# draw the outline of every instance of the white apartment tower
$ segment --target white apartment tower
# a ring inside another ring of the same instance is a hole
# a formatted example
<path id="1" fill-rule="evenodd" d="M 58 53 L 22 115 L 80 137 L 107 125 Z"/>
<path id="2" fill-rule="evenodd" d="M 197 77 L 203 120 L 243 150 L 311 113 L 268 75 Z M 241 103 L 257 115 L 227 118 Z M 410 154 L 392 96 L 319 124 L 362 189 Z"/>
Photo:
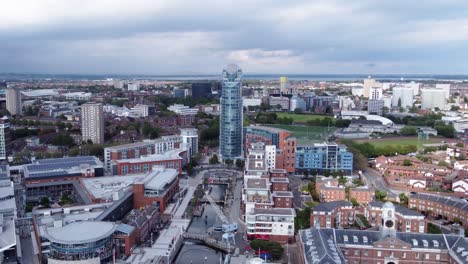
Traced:
<path id="1" fill-rule="evenodd" d="M 268 171 L 272 170 L 276 168 L 276 146 L 274 145 L 266 145 L 265 148 L 266 166 L 268 170 Z"/>
<path id="2" fill-rule="evenodd" d="M 422 89 L 421 98 L 421 108 L 424 109 L 433 109 L 437 107 L 438 108 L 442 110 L 446 109 L 446 91 L 442 89 L 438 89 L 430 88 L 428 89 Z"/>
<path id="3" fill-rule="evenodd" d="M 103 105 L 99 103 L 86 103 L 81 106 L 81 112 L 82 134 L 82 140 L 85 141 L 91 140 L 95 144 L 104 144 L 104 124 Z"/>
<path id="4" fill-rule="evenodd" d="M 448 100 L 450 98 L 450 94 L 451 84 L 436 84 L 436 89 L 441 89 L 445 91 L 445 99 L 447 99 Z"/>
<path id="5" fill-rule="evenodd" d="M 0 160 L 6 160 L 8 156 L 8 146 L 10 138 L 9 137 L 9 130 L 10 126 L 9 121 L 7 117 L 4 117 L 0 118 Z"/>
<path id="6" fill-rule="evenodd" d="M 411 87 L 401 86 L 397 86 L 393 88 L 392 107 L 396 107 L 400 106 L 404 108 L 411 107 L 413 106 L 414 89 Z"/>
<path id="7" fill-rule="evenodd" d="M 191 157 L 197 153 L 198 153 L 198 130 L 195 128 L 181 128 L 180 130 L 181 132 L 182 142 L 187 146 L 189 154 L 189 157 Z"/>
<path id="8" fill-rule="evenodd" d="M 22 115 L 22 110 L 21 93 L 20 89 L 16 88 L 7 88 L 6 91 L 6 107 L 10 114 L 18 116 Z"/>

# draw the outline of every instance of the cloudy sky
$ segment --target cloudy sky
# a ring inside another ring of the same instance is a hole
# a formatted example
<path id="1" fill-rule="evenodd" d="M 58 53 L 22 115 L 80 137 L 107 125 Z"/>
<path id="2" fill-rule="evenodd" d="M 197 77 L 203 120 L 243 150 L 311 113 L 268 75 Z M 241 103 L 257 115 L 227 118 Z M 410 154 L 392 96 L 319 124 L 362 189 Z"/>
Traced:
<path id="1" fill-rule="evenodd" d="M 226 63 L 238 63 L 248 73 L 299 73 L 322 74 L 360 73 L 364 74 L 389 73 L 468 74 L 468 0 L 387 0 L 286 0 L 239 0 L 235 1 L 213 0 L 6 0 L 0 2 L 0 72 L 30 73 L 163 74 L 217 74 Z"/>

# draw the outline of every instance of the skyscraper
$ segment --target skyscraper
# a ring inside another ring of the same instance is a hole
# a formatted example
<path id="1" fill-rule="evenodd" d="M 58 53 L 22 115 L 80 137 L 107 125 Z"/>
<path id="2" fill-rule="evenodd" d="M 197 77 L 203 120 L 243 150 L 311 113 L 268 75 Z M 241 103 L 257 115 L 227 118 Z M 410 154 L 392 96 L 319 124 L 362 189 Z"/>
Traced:
<path id="1" fill-rule="evenodd" d="M 102 104 L 98 103 L 86 103 L 81 106 L 81 111 L 82 133 L 82 140 L 85 141 L 91 140 L 95 144 L 104 144 L 104 121 L 103 108 Z"/>
<path id="2" fill-rule="evenodd" d="M 7 89 L 6 90 L 6 107 L 10 114 L 20 116 L 22 113 L 21 92 L 19 89 L 15 88 L 9 88 Z"/>
<path id="3" fill-rule="evenodd" d="M 380 94 L 382 94 L 381 90 L 379 89 L 382 89 L 382 83 L 379 82 L 369 77 L 370 78 L 364 79 L 363 88 L 363 95 L 365 98 L 369 98 L 372 96 L 372 90 L 376 91 L 380 91 Z M 372 99 L 381 99 L 379 98 L 370 98 Z M 372 89 L 373 88 L 375 89 Z"/>
<path id="4" fill-rule="evenodd" d="M 405 108 L 413 106 L 414 90 L 412 87 L 402 86 L 397 86 L 393 88 L 392 106 L 395 107 L 401 107 Z"/>
<path id="5" fill-rule="evenodd" d="M 288 78 L 283 76 L 284 77 L 280 77 L 280 96 L 284 93 L 288 93 L 287 88 L 288 90 Z"/>
<path id="6" fill-rule="evenodd" d="M 9 121 L 7 117 L 3 117 L 1 118 L 0 119 L 0 160 L 6 160 L 8 156 L 9 150 L 8 146 L 10 141 L 10 135 L 9 131 L 10 127 Z"/>
<path id="7" fill-rule="evenodd" d="M 222 159 L 234 159 L 242 156 L 243 126 L 243 114 L 241 90 L 241 85 L 242 71 L 238 65 L 230 64 L 223 69 L 222 76 L 222 87 L 220 104 L 221 108 L 220 119 L 220 155 Z"/>

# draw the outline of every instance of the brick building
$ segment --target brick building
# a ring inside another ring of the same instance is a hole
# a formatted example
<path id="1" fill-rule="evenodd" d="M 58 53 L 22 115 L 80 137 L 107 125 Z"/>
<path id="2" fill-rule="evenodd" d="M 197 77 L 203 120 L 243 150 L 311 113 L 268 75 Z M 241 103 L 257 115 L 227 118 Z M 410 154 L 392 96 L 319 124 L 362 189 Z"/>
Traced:
<path id="1" fill-rule="evenodd" d="M 439 217 L 448 220 L 453 221 L 454 219 L 458 219 L 461 225 L 468 228 L 468 202 L 463 199 L 454 198 L 432 194 L 415 193 L 410 195 L 408 204 L 409 208 L 414 208 L 421 213 L 428 214 L 434 217 Z"/>
<path id="2" fill-rule="evenodd" d="M 337 179 L 333 178 L 321 178 L 317 180 L 315 187 L 316 185 L 316 191 L 319 196 L 321 201 L 324 202 L 341 201 L 346 199 L 346 193 L 345 188 L 344 186 L 340 186 Z"/>
<path id="3" fill-rule="evenodd" d="M 367 186 L 362 186 L 354 188 L 350 188 L 349 193 L 349 198 L 351 199 L 355 199 L 357 203 L 362 204 L 368 204 L 374 199 L 375 193 L 374 189 L 370 188 Z"/>
<path id="4" fill-rule="evenodd" d="M 151 171 L 153 166 L 163 166 L 166 168 L 171 168 L 176 170 L 180 174 L 187 158 L 188 151 L 185 149 L 173 149 L 165 152 L 161 154 L 155 154 L 132 159 L 116 160 L 112 161 L 112 167 L 113 175 L 122 175 L 144 173 Z"/>
<path id="5" fill-rule="evenodd" d="M 382 206 L 382 224 L 378 231 L 370 230 L 337 229 L 329 228 L 312 228 L 299 231 L 298 247 L 300 263 L 308 264 L 325 263 L 330 264 L 349 263 L 372 264 L 392 264 L 399 263 L 403 264 L 418 263 L 468 263 L 468 239 L 457 235 L 414 233 L 397 232 L 397 222 L 395 208 L 391 203 L 387 203 Z"/>
<path id="6" fill-rule="evenodd" d="M 150 205 L 155 205 L 159 210 L 159 212 L 164 212 L 167 205 L 178 191 L 179 187 L 178 171 L 174 169 L 166 168 L 159 166 L 152 167 L 151 173 L 141 182 L 136 182 L 133 184 L 134 204 L 134 208 L 141 208 Z"/>

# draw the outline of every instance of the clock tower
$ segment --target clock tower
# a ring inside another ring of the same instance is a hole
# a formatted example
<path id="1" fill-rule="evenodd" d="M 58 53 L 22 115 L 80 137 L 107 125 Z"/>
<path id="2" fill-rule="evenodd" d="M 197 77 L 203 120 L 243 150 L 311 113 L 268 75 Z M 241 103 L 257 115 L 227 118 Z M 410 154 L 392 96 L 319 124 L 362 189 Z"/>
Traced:
<path id="1" fill-rule="evenodd" d="M 382 221 L 380 229 L 382 238 L 391 237 L 396 237 L 396 223 L 395 210 L 395 206 L 390 202 L 386 202 L 382 207 Z"/>

